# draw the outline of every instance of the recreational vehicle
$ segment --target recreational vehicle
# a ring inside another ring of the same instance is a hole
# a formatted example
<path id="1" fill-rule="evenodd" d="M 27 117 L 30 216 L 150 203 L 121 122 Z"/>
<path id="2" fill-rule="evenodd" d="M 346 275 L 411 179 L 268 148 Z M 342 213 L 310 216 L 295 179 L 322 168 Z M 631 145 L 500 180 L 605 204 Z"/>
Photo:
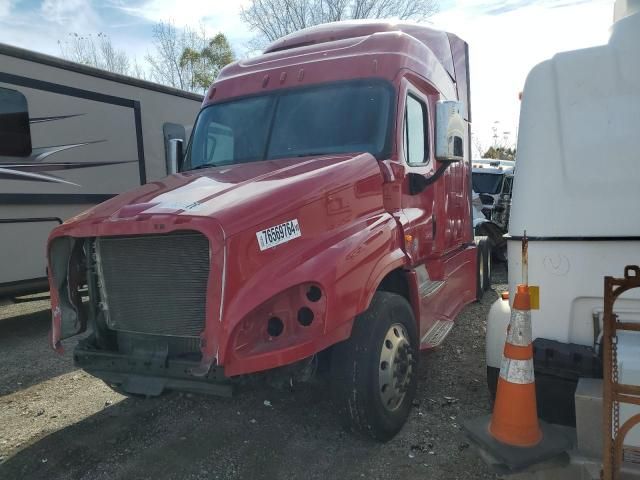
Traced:
<path id="1" fill-rule="evenodd" d="M 202 96 L 119 75 L 6 45 L 0 44 L 0 298 L 47 290 L 45 250 L 46 239 L 52 229 L 74 215 L 131 188 L 167 176 L 167 145 L 172 138 L 185 139 L 202 101 Z"/>

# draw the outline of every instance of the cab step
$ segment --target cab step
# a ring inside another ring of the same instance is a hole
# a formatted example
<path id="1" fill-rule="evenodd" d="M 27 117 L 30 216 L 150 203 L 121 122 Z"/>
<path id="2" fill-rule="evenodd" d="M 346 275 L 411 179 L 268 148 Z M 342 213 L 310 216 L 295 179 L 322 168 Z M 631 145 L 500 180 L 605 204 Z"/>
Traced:
<path id="1" fill-rule="evenodd" d="M 421 348 L 434 348 L 440 346 L 444 341 L 450 332 L 454 325 L 454 321 L 444 320 L 437 320 L 434 324 L 421 340 Z"/>

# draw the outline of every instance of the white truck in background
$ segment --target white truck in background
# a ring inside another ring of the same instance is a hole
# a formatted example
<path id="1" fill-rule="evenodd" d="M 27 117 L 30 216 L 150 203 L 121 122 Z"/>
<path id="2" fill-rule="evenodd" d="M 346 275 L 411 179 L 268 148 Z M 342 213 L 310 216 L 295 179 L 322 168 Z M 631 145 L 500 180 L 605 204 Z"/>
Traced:
<path id="1" fill-rule="evenodd" d="M 515 166 L 515 161 L 509 160 L 477 159 L 472 161 L 472 180 L 473 192 L 478 194 L 479 201 L 478 205 L 485 218 L 495 223 L 506 231 L 508 227 L 508 220 Z"/>
<path id="2" fill-rule="evenodd" d="M 511 202 L 512 188 L 515 170 L 515 161 L 509 160 L 485 159 L 477 159 L 472 161 L 472 185 L 473 191 L 472 202 L 473 224 L 476 236 L 486 236 L 490 240 L 492 256 L 497 260 L 502 262 L 506 261 L 506 243 L 504 236 L 508 229 Z"/>
<path id="3" fill-rule="evenodd" d="M 571 454 L 571 466 L 556 474 L 541 470 L 535 478 L 598 479 L 602 452 L 602 361 L 600 349 L 605 276 L 622 277 L 625 265 L 640 265 L 640 0 L 617 1 L 610 40 L 607 45 L 559 54 L 535 67 L 527 77 L 522 100 L 518 144 L 518 169 L 514 183 L 508 243 L 509 292 L 512 299 L 517 284 L 522 283 L 521 241 L 525 230 L 528 238 L 528 278 L 532 291 L 532 318 L 538 410 L 543 420 L 577 428 L 577 447 Z M 494 394 L 510 315 L 509 300 L 498 299 L 492 307 L 488 319 L 486 343 L 487 376 L 490 389 Z M 640 384 L 640 335 L 631 333 L 618 337 L 618 367 L 624 383 Z M 640 479 L 640 426 L 635 426 L 627 437 L 624 447 L 626 473 Z M 631 290 L 616 302 L 614 309 L 621 321 L 640 322 L 640 290 Z M 640 411 L 640 407 L 625 406 L 621 410 L 621 422 Z"/>
<path id="4" fill-rule="evenodd" d="M 203 100 L 203 96 L 112 73 L 6 45 L 0 43 L 0 297 L 9 297 L 47 290 L 45 248 L 47 237 L 53 228 L 74 215 L 133 187 L 165 177 L 168 172 L 168 146 L 171 139 L 186 139 Z"/>

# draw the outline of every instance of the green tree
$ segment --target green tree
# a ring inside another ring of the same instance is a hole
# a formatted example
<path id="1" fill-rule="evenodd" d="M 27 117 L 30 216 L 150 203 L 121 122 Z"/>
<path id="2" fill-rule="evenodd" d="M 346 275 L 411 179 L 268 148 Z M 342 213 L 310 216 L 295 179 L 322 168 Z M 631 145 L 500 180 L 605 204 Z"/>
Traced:
<path id="1" fill-rule="evenodd" d="M 482 158 L 494 159 L 507 160 L 515 160 L 516 154 L 516 149 L 511 147 L 497 146 L 491 146 L 482 156 Z"/>
<path id="2" fill-rule="evenodd" d="M 187 88 L 194 91 L 199 90 L 206 90 L 213 82 L 222 68 L 234 60 L 234 56 L 230 45 L 225 35 L 219 32 L 215 37 L 209 39 L 207 44 L 204 48 L 197 50 L 192 47 L 185 47 L 180 57 L 179 64 L 180 68 L 187 72 Z"/>
<path id="3" fill-rule="evenodd" d="M 220 33 L 213 37 L 208 37 L 203 24 L 198 30 L 186 26 L 180 30 L 170 21 L 156 24 L 153 30 L 153 38 L 154 52 L 147 54 L 146 58 L 150 71 L 150 76 L 153 81 L 181 89 L 201 93 L 207 89 L 222 67 L 234 60 L 234 56 L 228 41 L 224 35 Z"/>

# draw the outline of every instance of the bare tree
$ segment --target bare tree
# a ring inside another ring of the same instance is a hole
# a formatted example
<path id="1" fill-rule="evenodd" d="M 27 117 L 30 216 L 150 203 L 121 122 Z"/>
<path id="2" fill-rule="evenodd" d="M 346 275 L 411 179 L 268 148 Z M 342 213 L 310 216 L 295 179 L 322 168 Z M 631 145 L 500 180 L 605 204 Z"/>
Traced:
<path id="1" fill-rule="evenodd" d="M 252 41 L 254 47 L 263 47 L 268 43 L 297 30 L 322 23 L 351 19 L 382 18 L 391 18 L 405 20 L 409 19 L 418 21 L 426 19 L 438 11 L 438 0 L 251 0 L 249 6 L 241 10 L 241 19 L 253 30 L 259 35 Z"/>
<path id="2" fill-rule="evenodd" d="M 180 57 L 186 46 L 187 41 L 186 38 L 187 34 L 186 29 L 181 36 L 172 22 L 162 22 L 154 26 L 153 31 L 153 39 L 154 47 L 156 51 L 154 55 L 150 54 L 145 57 L 150 66 L 150 75 L 153 80 L 163 84 L 178 88 L 184 88 L 183 70 L 179 66 Z"/>
<path id="3" fill-rule="evenodd" d="M 497 159 L 506 160 L 515 160 L 516 154 L 516 150 L 515 146 L 510 147 L 502 146 L 495 147 L 491 146 L 487 151 L 483 153 L 481 158 Z"/>
<path id="4" fill-rule="evenodd" d="M 187 26 L 180 30 L 171 22 L 161 22 L 154 27 L 153 38 L 155 53 L 146 55 L 146 59 L 150 67 L 150 74 L 152 80 L 181 89 L 200 92 L 207 89 L 213 81 L 222 67 L 233 61 L 234 57 L 232 50 L 226 37 L 220 33 L 209 39 L 203 24 L 197 31 Z"/>
<path id="5" fill-rule="evenodd" d="M 142 66 L 135 57 L 129 57 L 126 52 L 115 47 L 108 35 L 103 33 L 83 35 L 72 33 L 67 39 L 58 42 L 62 57 L 75 62 L 99 68 L 116 73 L 146 79 L 177 88 L 203 93 L 213 81 L 222 67 L 234 60 L 233 52 L 225 35 L 221 33 L 209 38 L 203 24 L 198 30 L 187 27 L 178 30 L 172 22 L 160 22 L 153 27 L 153 53 L 147 53 Z"/>
<path id="6" fill-rule="evenodd" d="M 112 72 L 125 75 L 131 75 L 136 73 L 134 68 L 132 71 L 130 59 L 124 50 L 120 50 L 114 47 L 109 36 L 103 33 L 99 33 L 95 36 L 90 34 L 85 36 L 73 33 L 64 42 L 58 41 L 59 47 L 63 58 L 79 63 L 91 66 Z"/>
<path id="7" fill-rule="evenodd" d="M 135 58 L 134 59 L 129 72 L 130 76 L 144 80 L 148 80 L 148 76 L 142 65 L 141 66 Z"/>
<path id="8" fill-rule="evenodd" d="M 479 136 L 472 134 L 472 139 L 473 145 L 475 149 L 475 156 L 480 159 L 485 151 L 484 147 L 483 149 L 483 144 Z"/>

